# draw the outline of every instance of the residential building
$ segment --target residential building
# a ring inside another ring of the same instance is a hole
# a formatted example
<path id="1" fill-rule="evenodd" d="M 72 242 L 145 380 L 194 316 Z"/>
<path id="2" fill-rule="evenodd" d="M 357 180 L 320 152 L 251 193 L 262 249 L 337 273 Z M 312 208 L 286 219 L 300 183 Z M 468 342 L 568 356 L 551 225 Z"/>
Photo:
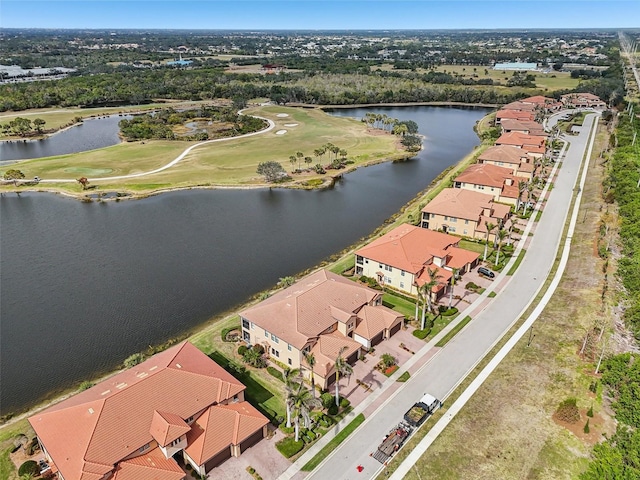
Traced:
<path id="1" fill-rule="evenodd" d="M 488 234 L 488 240 L 494 240 L 498 227 L 508 228 L 510 220 L 510 206 L 494 202 L 493 195 L 460 188 L 446 188 L 422 209 L 421 227 L 432 230 L 438 230 L 475 239 L 487 239 L 487 224 L 497 225 Z"/>
<path id="2" fill-rule="evenodd" d="M 499 167 L 491 164 L 479 163 L 470 166 L 454 179 L 454 187 L 485 193 L 493 195 L 494 201 L 516 205 L 518 198 L 518 179 L 514 176 L 509 168 Z"/>
<path id="3" fill-rule="evenodd" d="M 495 121 L 496 125 L 500 125 L 503 120 L 508 119 L 512 119 L 522 121 L 534 121 L 536 116 L 534 112 L 530 111 L 520 111 L 516 110 L 502 109 L 497 112 Z"/>
<path id="4" fill-rule="evenodd" d="M 451 235 L 422 228 L 408 224 L 403 224 L 355 252 L 355 262 L 356 274 L 377 278 L 379 282 L 388 287 L 414 295 L 418 293 L 418 289 L 430 281 L 429 270 L 435 270 L 440 277 L 439 284 L 432 288 L 432 298 L 435 302 L 445 291 L 454 269 L 461 275 L 469 271 L 477 265 L 479 254 L 459 247 L 460 238 Z"/>
<path id="5" fill-rule="evenodd" d="M 603 101 L 597 96 L 593 94 L 589 93 L 569 93 L 561 96 L 561 101 L 566 107 L 575 108 L 599 108 L 603 109 L 607 108 L 607 104 Z"/>
<path id="6" fill-rule="evenodd" d="M 529 135 L 517 132 L 511 132 L 509 133 L 504 133 L 496 140 L 495 145 L 510 145 L 521 149 L 528 153 L 530 157 L 538 158 L 543 157 L 546 152 L 546 137 L 540 136 Z"/>
<path id="7" fill-rule="evenodd" d="M 554 111 L 562 108 L 562 103 L 552 98 L 537 95 L 519 100 L 521 103 L 528 104 L 532 104 L 536 106 L 539 110 L 545 112 Z"/>
<path id="8" fill-rule="evenodd" d="M 525 151 L 515 146 L 509 145 L 502 145 L 498 146 L 493 146 L 488 148 L 478 156 L 478 163 L 488 164 L 511 169 L 513 175 L 520 177 L 528 181 L 532 179 L 535 168 L 534 159 Z"/>
<path id="9" fill-rule="evenodd" d="M 511 119 L 503 119 L 501 123 L 502 131 L 504 133 L 517 132 L 530 135 L 539 136 L 548 136 L 543 127 L 540 123 L 533 121 L 522 121 Z"/>
<path id="10" fill-rule="evenodd" d="M 305 367 L 305 355 L 312 354 L 316 360 L 313 372 L 316 383 L 325 388 L 336 380 L 335 363 L 339 354 L 352 365 L 358 359 L 363 348 L 369 348 L 394 334 L 401 328 L 404 316 L 382 305 L 382 292 L 367 287 L 325 270 L 320 270 L 301 279 L 291 286 L 276 293 L 260 303 L 241 312 L 243 340 L 249 344 L 259 344 L 265 347 L 271 358 L 291 368 L 302 368 L 306 375 L 310 375 L 309 369 Z"/>
<path id="11" fill-rule="evenodd" d="M 48 408 L 29 418 L 52 469 L 60 480 L 135 480 L 142 479 L 165 480 L 183 480 L 186 474 L 176 461 L 177 456 L 200 474 L 206 474 L 230 457 L 238 456 L 266 436 L 268 420 L 244 399 L 245 386 L 189 342 L 183 342 L 70 398 Z"/>

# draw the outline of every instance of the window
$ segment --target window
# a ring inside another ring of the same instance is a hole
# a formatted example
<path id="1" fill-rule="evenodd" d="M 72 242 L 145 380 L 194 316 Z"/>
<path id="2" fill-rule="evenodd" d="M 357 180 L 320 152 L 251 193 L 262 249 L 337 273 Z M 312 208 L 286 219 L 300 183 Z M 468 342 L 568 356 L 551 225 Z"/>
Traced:
<path id="1" fill-rule="evenodd" d="M 171 442 L 169 446 L 173 447 L 174 446 L 178 444 L 179 443 L 180 443 L 182 437 L 180 437 Z"/>
<path id="2" fill-rule="evenodd" d="M 273 334 L 271 334 L 271 340 L 275 342 L 275 343 L 279 343 L 279 338 Z"/>
<path id="3" fill-rule="evenodd" d="M 148 442 L 147 444 L 146 444 L 139 448 L 139 452 L 143 452 L 148 449 L 149 449 L 150 445 Z"/>
<path id="4" fill-rule="evenodd" d="M 252 331 L 255 327 L 255 325 L 252 321 L 250 324 L 250 328 Z"/>
<path id="5" fill-rule="evenodd" d="M 399 286 L 401 287 L 399 288 L 404 288 L 404 282 L 400 282 Z"/>
<path id="6" fill-rule="evenodd" d="M 359 256 L 356 256 L 356 263 L 359 264 L 363 264 L 363 257 Z"/>
<path id="7" fill-rule="evenodd" d="M 292 361 L 289 357 L 288 359 L 288 364 L 291 365 L 292 365 Z"/>
<path id="8" fill-rule="evenodd" d="M 292 351 L 292 348 L 290 344 L 287 345 L 288 351 Z"/>
<path id="9" fill-rule="evenodd" d="M 448 216 L 444 216 L 444 221 L 448 221 Z"/>
<path id="10" fill-rule="evenodd" d="M 383 267 L 383 265 L 381 264 L 379 264 L 379 268 L 382 269 Z"/>
<path id="11" fill-rule="evenodd" d="M 391 272 L 393 271 L 391 266 L 386 265 L 385 264 L 384 269 L 387 271 Z"/>
<path id="12" fill-rule="evenodd" d="M 195 416 L 191 416 L 189 417 L 184 421 L 189 424 L 190 423 L 193 421 L 194 417 Z"/>
<path id="13" fill-rule="evenodd" d="M 455 232 L 456 230 L 456 228 L 452 226 L 450 226 L 448 230 L 450 231 L 448 232 Z"/>
<path id="14" fill-rule="evenodd" d="M 250 327 L 250 322 L 243 318 L 242 321 L 242 327 L 245 329 L 249 329 Z"/>
<path id="15" fill-rule="evenodd" d="M 469 220 L 465 220 L 465 225 L 468 225 L 469 224 Z"/>
<path id="16" fill-rule="evenodd" d="M 265 330 L 265 337 L 269 338 L 267 337 L 269 337 L 269 332 Z"/>
<path id="17" fill-rule="evenodd" d="M 384 281 L 386 284 L 390 284 L 392 283 L 392 279 L 390 277 L 386 276 L 384 276 Z"/>
<path id="18" fill-rule="evenodd" d="M 401 271 L 401 276 L 405 276 L 405 271 Z"/>
<path id="19" fill-rule="evenodd" d="M 468 233 L 467 228 L 466 230 L 465 228 L 463 232 L 466 236 Z"/>

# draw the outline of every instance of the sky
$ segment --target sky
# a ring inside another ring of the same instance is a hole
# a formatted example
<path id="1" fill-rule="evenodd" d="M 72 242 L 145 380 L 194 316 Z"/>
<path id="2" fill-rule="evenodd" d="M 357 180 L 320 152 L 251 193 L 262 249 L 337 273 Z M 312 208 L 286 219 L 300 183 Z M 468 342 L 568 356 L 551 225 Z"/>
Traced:
<path id="1" fill-rule="evenodd" d="M 371 0 L 364 1 L 306 0 L 285 1 L 279 0 L 73 0 L 0 0 L 0 28 L 167 29 L 238 29 L 246 30 L 285 29 L 299 30 L 316 29 L 356 30 L 369 29 L 493 29 L 540 28 L 640 28 L 640 0 L 513 0 L 509 1 L 487 0 Z"/>

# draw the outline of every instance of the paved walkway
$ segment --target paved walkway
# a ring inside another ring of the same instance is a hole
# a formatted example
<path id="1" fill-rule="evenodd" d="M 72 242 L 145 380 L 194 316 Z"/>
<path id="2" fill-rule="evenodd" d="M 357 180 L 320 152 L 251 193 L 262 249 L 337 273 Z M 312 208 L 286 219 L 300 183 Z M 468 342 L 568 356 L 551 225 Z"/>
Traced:
<path id="1" fill-rule="evenodd" d="M 413 364 L 406 367 L 410 369 L 415 366 L 415 373 L 408 382 L 402 384 L 391 393 L 376 392 L 376 397 L 368 399 L 368 403 L 357 407 L 352 416 L 344 421 L 343 426 L 354 416 L 362 411 L 375 409 L 373 414 L 331 455 L 311 474 L 311 478 L 325 479 L 372 478 L 384 467 L 369 456 L 391 428 L 401 420 L 404 413 L 423 393 L 428 392 L 444 400 L 475 367 L 526 310 L 544 282 L 553 265 L 557 248 L 561 238 L 576 181 L 595 115 L 588 115 L 577 136 L 568 137 L 572 148 L 563 149 L 564 161 L 556 177 L 556 166 L 551 176 L 555 178 L 554 189 L 545 191 L 535 208 L 539 208 L 542 201 L 548 196 L 547 208 L 538 225 L 538 232 L 545 232 L 530 239 L 528 234 L 532 226 L 530 222 L 517 248 L 529 242 L 528 252 L 517 271 L 508 282 L 509 295 L 498 294 L 491 302 L 487 300 L 488 290 L 460 315 L 460 320 L 468 314 L 474 319 L 442 349 L 429 353 L 434 344 L 454 325 L 450 326 L 412 358 Z M 324 442 L 319 442 L 286 472 L 280 478 L 292 478 L 301 466 L 323 446 Z M 506 273 L 501 273 L 493 283 L 502 289 L 507 282 Z M 358 473 L 356 468 L 359 464 L 365 467 L 363 473 Z M 331 434 L 321 440 L 329 441 Z"/>

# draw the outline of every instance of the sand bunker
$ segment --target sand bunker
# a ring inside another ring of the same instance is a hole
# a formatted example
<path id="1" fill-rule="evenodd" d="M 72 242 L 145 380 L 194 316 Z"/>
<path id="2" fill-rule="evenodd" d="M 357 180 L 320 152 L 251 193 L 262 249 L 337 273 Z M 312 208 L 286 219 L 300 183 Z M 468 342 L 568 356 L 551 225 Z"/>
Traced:
<path id="1" fill-rule="evenodd" d="M 280 130 L 274 133 L 277 135 L 282 135 L 287 133 L 287 130 Z"/>
<path id="2" fill-rule="evenodd" d="M 285 127 L 295 127 L 299 125 L 296 123 L 291 123 L 289 124 L 284 124 Z"/>
<path id="3" fill-rule="evenodd" d="M 275 116 L 282 118 L 289 117 L 289 114 L 284 113 L 280 113 Z"/>

